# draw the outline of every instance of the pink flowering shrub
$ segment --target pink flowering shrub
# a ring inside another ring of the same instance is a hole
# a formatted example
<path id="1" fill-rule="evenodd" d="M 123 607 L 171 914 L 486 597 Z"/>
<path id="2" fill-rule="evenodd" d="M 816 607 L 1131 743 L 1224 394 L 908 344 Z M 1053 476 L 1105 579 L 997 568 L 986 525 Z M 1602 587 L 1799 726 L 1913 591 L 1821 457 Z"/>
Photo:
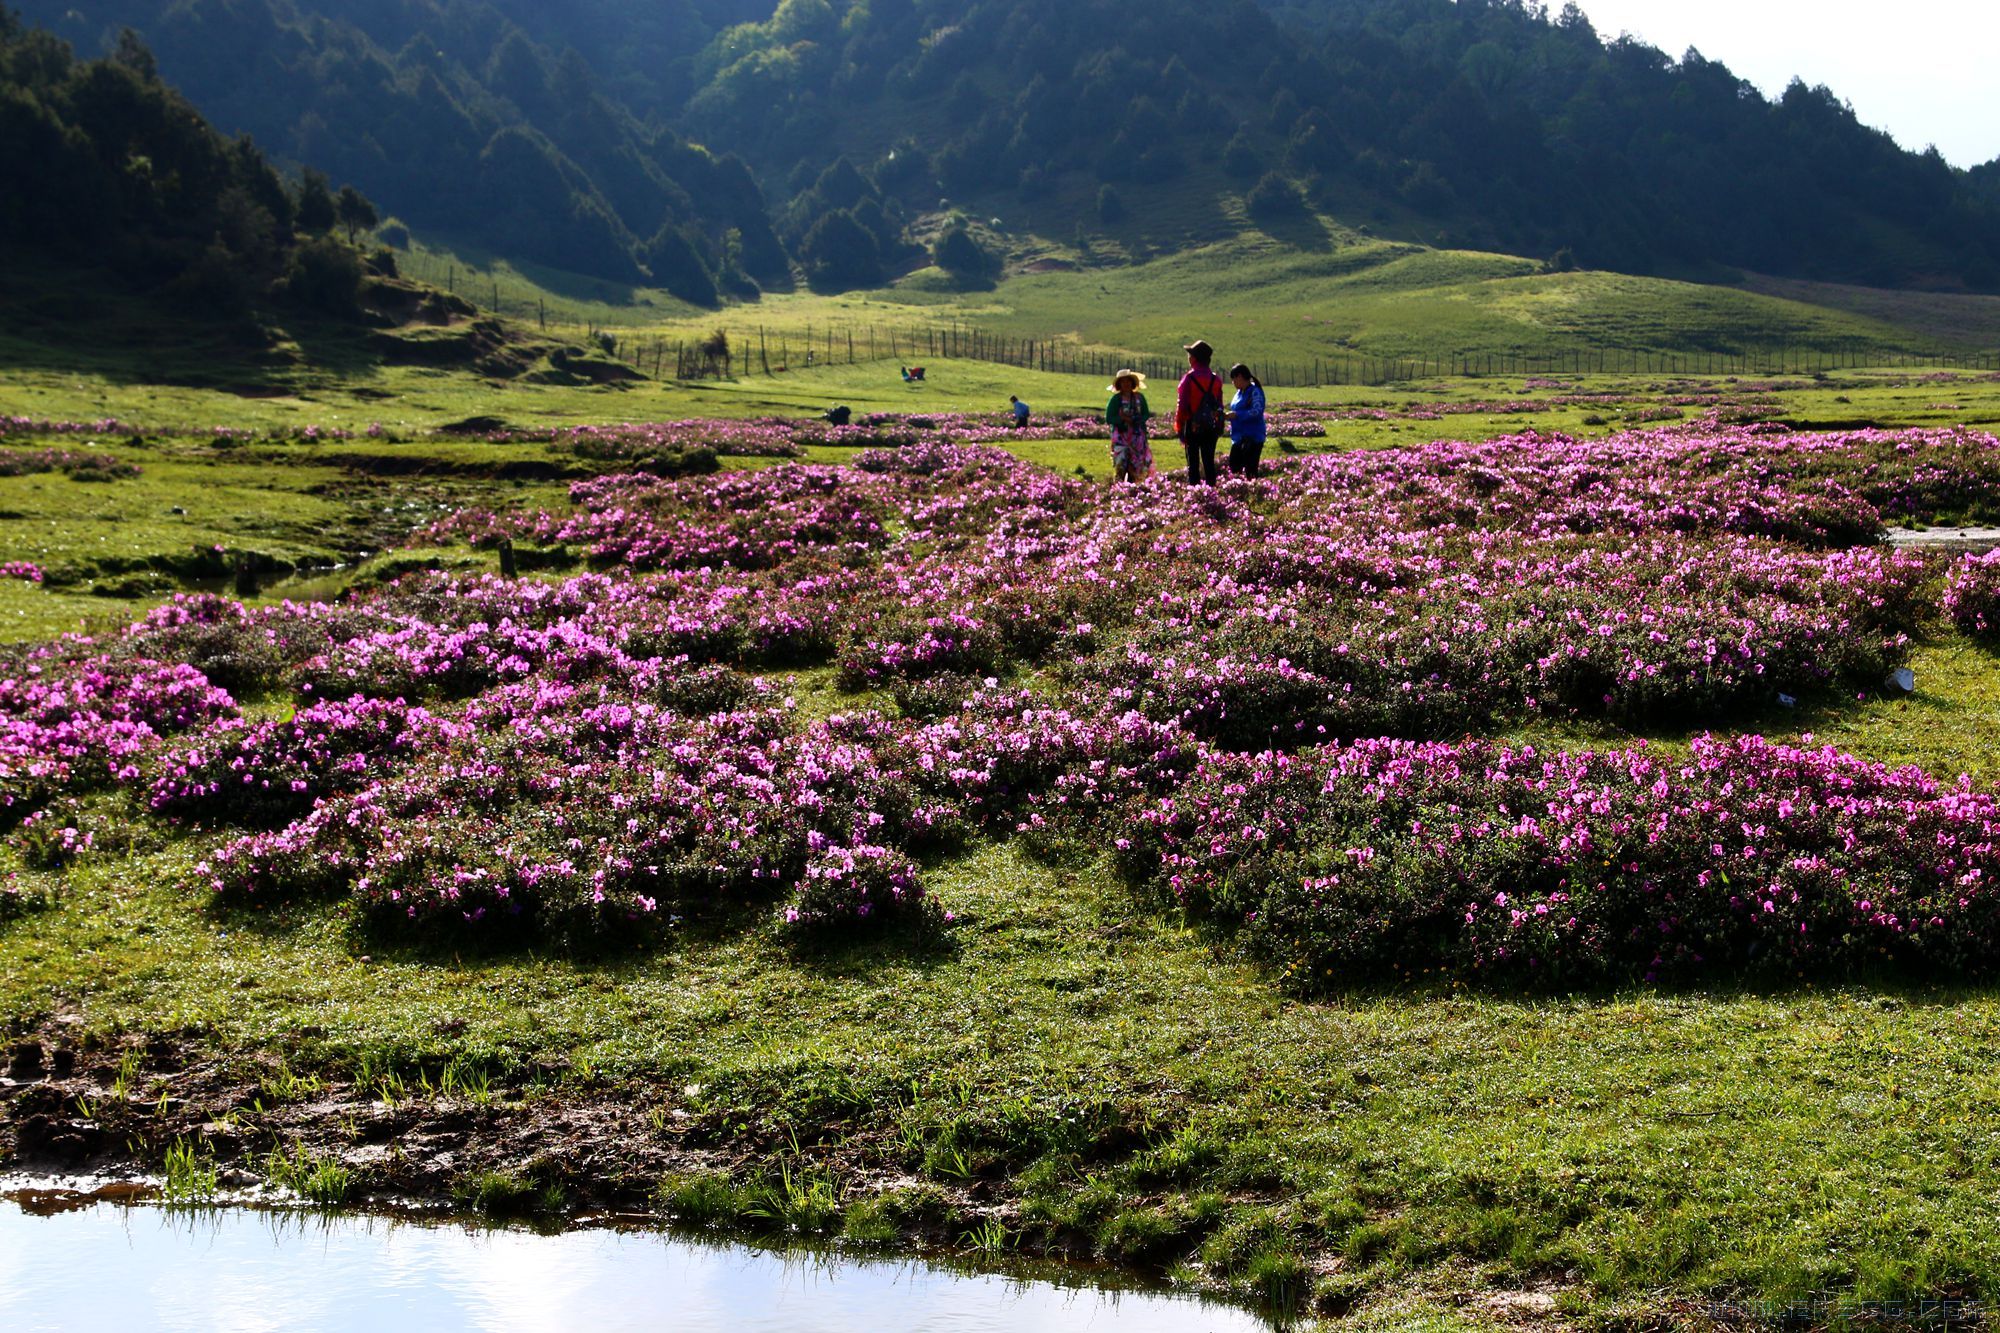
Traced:
<path id="1" fill-rule="evenodd" d="M 1919 622 L 1926 567 L 1920 557 L 1874 551 L 1805 553 L 1742 539 L 1648 539 L 1612 545 L 1431 544 L 1426 555 L 1326 562 L 1314 580 L 1277 593 L 1255 583 L 1217 583 L 1194 594 L 1166 592 L 1137 609 L 1142 629 L 1117 653 L 1099 653 L 1071 672 L 1078 681 L 1155 718 L 1181 720 L 1206 737 L 1240 748 L 1310 744 L 1333 736 L 1451 736 L 1514 712 L 1580 713 L 1637 725 L 1675 725 L 1751 711 L 1778 691 L 1799 692 L 1848 680 L 1874 682 L 1907 654 L 1905 629 Z"/>
<path id="2" fill-rule="evenodd" d="M 982 675 L 999 670 L 1005 646 L 999 628 L 971 614 L 953 612 L 942 615 L 899 617 L 874 628 L 869 638 L 852 640 L 841 655 L 839 679 L 844 688 L 856 689 L 898 678 L 922 678 L 945 672 Z"/>
<path id="3" fill-rule="evenodd" d="M 139 466 L 107 454 L 67 449 L 48 449 L 30 450 L 0 449 L 0 478 L 59 471 L 76 481 L 109 481 L 137 476 L 141 471 Z"/>
<path id="4" fill-rule="evenodd" d="M 1447 744 L 1371 741 L 1288 756 L 1213 756 L 1190 784 L 1148 809 L 1127 863 L 1157 879 L 1193 914 L 1246 930 L 1301 990 L 1324 990 L 1369 977 L 1444 972 L 1573 984 L 1684 977 L 1702 973 L 1856 975 L 1881 967 L 1922 965 L 1970 975 L 1991 973 L 2000 906 L 1992 885 L 2000 870 L 2000 796 L 1828 751 L 1794 749 L 1751 738 L 1698 741 L 1684 762 L 1648 750 L 1549 755 L 1482 742 Z"/>
<path id="5" fill-rule="evenodd" d="M 46 883 L 37 878 L 33 879 L 25 878 L 17 872 L 10 872 L 0 879 L 0 923 L 45 910 L 52 906 L 54 899 Z"/>
<path id="6" fill-rule="evenodd" d="M 449 734 L 451 727 L 400 700 L 369 699 L 358 695 L 344 701 L 323 701 L 297 711 L 289 719 L 254 724 L 224 723 L 191 749 L 170 751 L 160 757 L 148 804 L 157 813 L 211 821 L 222 820 L 254 826 L 279 825 L 304 813 L 329 792 L 364 782 L 379 759 L 399 751 L 409 752 Z"/>
<path id="7" fill-rule="evenodd" d="M 234 713 L 235 701 L 191 667 L 166 665 L 146 658 L 110 658 L 91 656 L 81 644 L 61 644 L 31 651 L 0 678 L 0 821 L 20 819 L 61 791 L 91 789 L 139 778 L 142 760 L 156 750 L 162 738 L 211 724 Z"/>
<path id="8" fill-rule="evenodd" d="M 778 713 L 723 714 L 693 723 L 653 708 L 604 702 L 586 709 L 526 690 L 494 704 L 512 725 L 461 733 L 446 749 L 389 773 L 355 794 L 329 800 L 277 835 L 253 835 L 219 851 L 205 870 L 216 892 L 236 899 L 263 900 L 342 887 L 379 923 L 400 928 L 509 929 L 538 938 L 643 940 L 676 914 L 717 912 L 783 895 L 801 883 L 813 820 L 846 824 L 848 809 L 807 802 L 786 755 L 787 727 Z"/>
<path id="9" fill-rule="evenodd" d="M 297 664 L 337 645 L 386 626 L 387 618 L 354 607 L 308 604 L 256 609 L 214 594 L 180 595 L 154 610 L 124 632 L 125 649 L 187 664 L 221 688 L 250 697 L 279 687 Z"/>
<path id="10" fill-rule="evenodd" d="M 59 421 L 22 415 L 0 415 L 0 437 L 35 435 L 131 435 L 137 433 L 137 427 L 116 418 L 104 418 L 86 422 Z"/>
<path id="11" fill-rule="evenodd" d="M 1990 640 L 2000 638 L 2000 548 L 1980 554 L 1969 555 L 1956 562 L 1948 576 L 1943 597 L 1943 612 L 1959 630 L 1974 637 Z"/>
<path id="12" fill-rule="evenodd" d="M 811 852 L 796 896 L 784 910 L 784 921 L 795 926 L 825 928 L 858 924 L 878 924 L 884 919 L 920 916 L 928 905 L 915 864 L 905 855 L 887 848 L 866 844 L 843 846 L 821 841 Z"/>
<path id="13" fill-rule="evenodd" d="M 24 865 L 32 869 L 50 871 L 62 870 L 95 848 L 95 834 L 91 831 L 80 827 L 74 811 L 45 808 L 27 815 L 7 838 L 7 843 Z"/>

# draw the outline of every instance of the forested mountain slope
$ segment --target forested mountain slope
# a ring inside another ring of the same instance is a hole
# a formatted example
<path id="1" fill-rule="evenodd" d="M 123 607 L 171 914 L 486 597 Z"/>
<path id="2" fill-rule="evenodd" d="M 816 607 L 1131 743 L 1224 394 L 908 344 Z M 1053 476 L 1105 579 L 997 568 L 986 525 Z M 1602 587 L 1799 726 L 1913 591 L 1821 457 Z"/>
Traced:
<path id="1" fill-rule="evenodd" d="M 1086 239 L 1138 215 L 1187 220 L 1209 233 L 1262 221 L 1310 208 L 1402 237 L 1641 273 L 1713 274 L 1727 268 L 1882 286 L 2000 289 L 2000 164 L 1965 173 L 1861 124 L 1833 91 L 1796 85 L 1774 100 L 1692 51 L 1678 60 L 1638 42 L 1606 41 L 1573 6 L 1557 14 L 1517 0 L 1231 0 L 1217 7 L 1170 0 L 742 0 L 342 0 L 28 0 L 26 12 L 89 49 L 134 26 L 158 52 L 163 70 L 217 121 L 357 182 L 413 224 L 548 264 L 623 279 L 646 273 L 689 299 L 786 281 L 788 252 L 825 284 L 868 285 L 919 259 L 909 224 L 947 204 L 1003 218 L 1007 234 Z"/>
<path id="2" fill-rule="evenodd" d="M 295 188 L 284 181 L 252 140 L 223 138 L 158 77 L 148 52 L 129 42 L 107 58 L 82 62 L 49 33 L 24 27 L 13 13 L 0 6 L 0 181 L 0 248 L 25 262 L 9 267 L 16 279 L 57 266 L 109 271 L 130 290 L 159 295 L 210 317 L 233 318 L 265 298 L 288 299 L 335 315 L 356 314 L 363 264 L 347 241 L 376 221 L 372 204 L 352 188 L 335 196 L 321 176 L 309 172 Z"/>
<path id="3" fill-rule="evenodd" d="M 617 280 L 637 280 L 647 272 L 679 295 L 712 302 L 716 277 L 749 289 L 747 279 L 784 282 L 788 266 L 770 226 L 762 194 L 741 161 L 713 158 L 656 123 L 644 123 L 600 87 L 583 57 L 566 45 L 553 54 L 492 7 L 396 0 L 312 7 L 265 0 L 192 0 L 188 2 L 29 7 L 28 12 L 86 49 L 114 38 L 122 24 L 138 29 L 166 71 L 218 125 L 252 133 L 279 153 L 357 182 L 407 222 L 514 256 Z"/>

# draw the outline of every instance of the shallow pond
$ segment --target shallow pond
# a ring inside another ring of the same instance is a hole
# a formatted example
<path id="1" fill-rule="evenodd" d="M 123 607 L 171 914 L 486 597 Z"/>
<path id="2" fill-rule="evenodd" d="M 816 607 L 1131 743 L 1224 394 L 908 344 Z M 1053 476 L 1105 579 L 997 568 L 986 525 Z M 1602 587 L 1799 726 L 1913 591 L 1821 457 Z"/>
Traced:
<path id="1" fill-rule="evenodd" d="M 689 1240 L 652 1231 L 596 1228 L 549 1235 L 440 1222 L 241 1208 L 180 1210 L 97 1202 L 40 1216 L 0 1199 L 0 1327 L 9 1330 L 390 1330 L 643 1330 L 817 1333 L 936 1331 L 940 1333 L 1121 1333 L 1252 1333 L 1270 1326 L 1244 1311 L 1179 1295 L 1059 1283 L 1046 1277 L 960 1272 L 920 1263 L 803 1255 Z"/>

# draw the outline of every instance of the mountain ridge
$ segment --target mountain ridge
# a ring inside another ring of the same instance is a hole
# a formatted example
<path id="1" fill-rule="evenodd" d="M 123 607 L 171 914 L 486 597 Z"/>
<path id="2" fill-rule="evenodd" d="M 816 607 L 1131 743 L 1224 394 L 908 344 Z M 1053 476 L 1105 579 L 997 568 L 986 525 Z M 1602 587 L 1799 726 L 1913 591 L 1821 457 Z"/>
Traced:
<path id="1" fill-rule="evenodd" d="M 1273 6 L 1235 0 L 1214 11 L 1180 0 L 1116 6 L 1107 0 L 784 0 L 771 9 L 752 0 L 589 1 L 556 9 L 515 0 L 82 0 L 28 0 L 24 10 L 81 45 L 105 44 L 129 24 L 157 50 L 163 71 L 226 128 L 252 131 L 278 153 L 350 177 L 412 225 L 547 264 L 626 282 L 642 276 L 698 305 L 790 283 L 794 263 L 815 286 L 868 287 L 924 258 L 911 224 L 944 208 L 1005 218 L 1007 236 L 1115 241 L 1147 217 L 1228 228 L 1218 199 L 1316 211 L 1405 238 L 1634 273 L 1719 276 L 1740 269 L 1794 279 L 1934 290 L 2000 290 L 2000 162 L 1963 172 L 1862 125 L 1832 91 L 1796 84 L 1773 99 L 1692 50 L 1678 60 L 1628 38 L 1605 42 L 1573 5 L 1556 14 L 1520 0 L 1329 0 Z"/>

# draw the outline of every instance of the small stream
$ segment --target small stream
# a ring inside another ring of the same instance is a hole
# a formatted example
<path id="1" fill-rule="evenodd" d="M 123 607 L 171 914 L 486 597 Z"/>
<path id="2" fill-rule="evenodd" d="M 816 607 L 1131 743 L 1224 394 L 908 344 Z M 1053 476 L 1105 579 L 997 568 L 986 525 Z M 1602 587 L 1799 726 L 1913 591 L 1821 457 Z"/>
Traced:
<path id="1" fill-rule="evenodd" d="M 9 1330 L 198 1330 L 219 1333 L 309 1330 L 604 1330 L 759 1333 L 1124 1333 L 1268 1333 L 1270 1324 L 1240 1309 L 1185 1295 L 1111 1288 L 1102 1272 L 1044 1267 L 1012 1274 L 959 1271 L 914 1260 L 879 1260 L 698 1241 L 653 1230 L 595 1227 L 554 1234 L 445 1221 L 246 1207 L 183 1209 L 99 1201 L 31 1211 L 12 1198 L 0 1198 L 0 1327 Z"/>

